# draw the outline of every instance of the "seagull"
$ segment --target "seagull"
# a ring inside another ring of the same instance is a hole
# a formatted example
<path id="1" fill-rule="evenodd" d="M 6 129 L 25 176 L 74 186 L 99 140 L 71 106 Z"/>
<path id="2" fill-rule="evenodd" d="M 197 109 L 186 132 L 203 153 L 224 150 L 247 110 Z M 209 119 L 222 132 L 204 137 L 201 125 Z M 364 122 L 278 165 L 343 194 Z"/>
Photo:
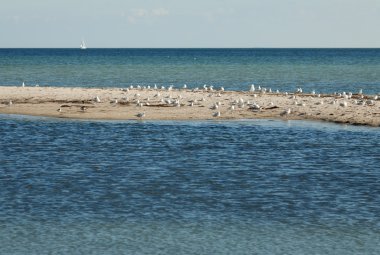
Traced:
<path id="1" fill-rule="evenodd" d="M 340 106 L 345 107 L 347 107 L 347 103 L 348 102 L 344 101 L 340 103 Z"/>
<path id="2" fill-rule="evenodd" d="M 6 105 L 11 106 L 13 104 L 12 100 L 9 100 L 8 104 Z"/>
<path id="3" fill-rule="evenodd" d="M 289 107 L 288 109 L 281 113 L 280 115 L 282 116 L 286 115 L 290 115 L 291 114 L 291 110 Z"/>
<path id="4" fill-rule="evenodd" d="M 255 110 L 260 110 L 260 106 L 258 104 L 255 103 L 250 107 Z"/>
<path id="5" fill-rule="evenodd" d="M 138 113 L 136 116 L 141 119 L 145 117 L 145 112 L 141 112 L 143 113 Z"/>
<path id="6" fill-rule="evenodd" d="M 215 104 L 210 107 L 212 108 L 210 109 L 215 110 L 219 108 L 218 104 Z"/>
<path id="7" fill-rule="evenodd" d="M 57 109 L 58 112 L 62 112 L 61 106 L 59 109 Z"/>
<path id="8" fill-rule="evenodd" d="M 88 109 L 87 108 L 86 106 L 81 106 L 81 108 L 80 108 L 82 112 L 84 112 Z"/>
<path id="9" fill-rule="evenodd" d="M 22 87 L 25 87 L 25 82 L 22 82 Z"/>
<path id="10" fill-rule="evenodd" d="M 316 105 L 323 105 L 324 103 L 322 99 L 320 102 L 316 102 Z"/>
<path id="11" fill-rule="evenodd" d="M 183 89 L 187 89 L 187 85 L 185 83 L 183 86 Z"/>
<path id="12" fill-rule="evenodd" d="M 221 115 L 220 111 L 213 113 L 213 117 L 220 117 Z"/>
<path id="13" fill-rule="evenodd" d="M 235 109 L 234 105 L 231 105 L 229 108 L 229 110 L 233 111 Z"/>
<path id="14" fill-rule="evenodd" d="M 100 103 L 101 101 L 99 97 L 97 95 L 94 99 L 95 102 Z"/>

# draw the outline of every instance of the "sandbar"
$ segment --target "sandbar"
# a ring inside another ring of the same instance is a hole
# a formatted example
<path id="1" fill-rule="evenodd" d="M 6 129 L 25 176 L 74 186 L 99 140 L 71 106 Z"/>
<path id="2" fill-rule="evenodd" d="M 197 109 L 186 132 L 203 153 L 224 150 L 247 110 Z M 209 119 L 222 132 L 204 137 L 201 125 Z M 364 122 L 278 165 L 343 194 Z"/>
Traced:
<path id="1" fill-rule="evenodd" d="M 107 88 L 59 87 L 34 87 L 0 86 L 0 114 L 15 114 L 65 118 L 88 119 L 127 120 L 141 119 L 152 120 L 224 120 L 247 119 L 263 119 L 261 118 L 292 120 L 316 120 L 358 125 L 380 126 L 380 99 L 375 95 L 352 94 L 348 96 L 344 94 L 314 94 L 290 92 L 272 93 L 260 91 L 226 91 L 203 89 L 194 90 L 190 89 L 181 89 Z"/>

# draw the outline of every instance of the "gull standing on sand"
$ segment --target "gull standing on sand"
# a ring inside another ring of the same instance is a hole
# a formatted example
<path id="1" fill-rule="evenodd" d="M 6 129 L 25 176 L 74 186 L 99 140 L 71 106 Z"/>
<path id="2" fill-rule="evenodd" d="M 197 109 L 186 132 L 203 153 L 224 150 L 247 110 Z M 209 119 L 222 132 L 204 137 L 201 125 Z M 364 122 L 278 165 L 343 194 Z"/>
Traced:
<path id="1" fill-rule="evenodd" d="M 213 104 L 210 108 L 210 109 L 215 110 L 219 108 L 218 104 L 214 103 L 216 104 Z"/>
<path id="2" fill-rule="evenodd" d="M 348 102 L 344 101 L 340 103 L 340 106 L 345 107 L 347 107 L 347 103 Z"/>
<path id="3" fill-rule="evenodd" d="M 213 114 L 213 117 L 220 117 L 221 115 L 220 111 L 216 112 Z"/>
<path id="4" fill-rule="evenodd" d="M 281 113 L 280 115 L 282 116 L 286 115 L 290 115 L 292 111 L 289 107 L 288 109 Z"/>
<path id="5" fill-rule="evenodd" d="M 118 104 L 118 99 L 113 99 L 115 100 L 111 100 L 110 103 L 111 105 L 112 103 L 114 107 L 115 106 Z"/>
<path id="6" fill-rule="evenodd" d="M 251 109 L 256 110 L 260 110 L 261 108 L 258 104 L 254 103 L 253 103 L 251 107 Z"/>
<path id="7" fill-rule="evenodd" d="M 145 112 L 141 112 L 143 113 L 138 113 L 136 116 L 141 119 L 145 117 Z"/>

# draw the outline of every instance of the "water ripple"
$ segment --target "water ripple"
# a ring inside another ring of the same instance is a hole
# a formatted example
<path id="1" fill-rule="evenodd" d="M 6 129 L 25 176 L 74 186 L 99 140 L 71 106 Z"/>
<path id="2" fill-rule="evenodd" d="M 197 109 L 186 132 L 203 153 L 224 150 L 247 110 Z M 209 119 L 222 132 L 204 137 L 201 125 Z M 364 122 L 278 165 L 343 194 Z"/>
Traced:
<path id="1" fill-rule="evenodd" d="M 214 227 L 232 222 L 231 227 L 247 224 L 267 226 L 281 224 L 303 228 L 327 228 L 331 231 L 337 228 L 361 228 L 378 235 L 380 224 L 380 179 L 378 150 L 380 138 L 379 129 L 302 122 L 264 121 L 200 122 L 131 122 L 75 121 L 38 118 L 22 118 L 3 115 L 0 119 L 0 224 L 6 229 L 24 223 L 28 232 L 42 230 L 31 226 L 32 222 L 56 222 L 60 228 L 83 221 L 92 222 L 89 226 L 110 222 L 124 222 L 128 225 L 132 222 L 177 222 L 180 226 L 196 222 L 211 223 Z M 211 233 L 191 228 L 187 231 L 200 231 L 204 244 Z M 15 230 L 12 235 L 21 243 L 22 234 Z M 254 229 L 244 227 L 237 231 L 256 233 Z M 115 225 L 117 229 L 118 235 L 126 234 Z M 70 229 L 75 235 L 79 235 L 78 229 Z M 49 229 L 56 236 L 60 230 Z M 171 229 L 162 225 L 162 232 Z M 147 231 L 134 226 L 136 231 Z M 373 242 L 376 235 L 367 238 Z M 239 243 L 247 249 L 248 243 Z M 179 227 L 174 230 L 180 236 Z M 49 228 L 42 224 L 40 228 Z"/>

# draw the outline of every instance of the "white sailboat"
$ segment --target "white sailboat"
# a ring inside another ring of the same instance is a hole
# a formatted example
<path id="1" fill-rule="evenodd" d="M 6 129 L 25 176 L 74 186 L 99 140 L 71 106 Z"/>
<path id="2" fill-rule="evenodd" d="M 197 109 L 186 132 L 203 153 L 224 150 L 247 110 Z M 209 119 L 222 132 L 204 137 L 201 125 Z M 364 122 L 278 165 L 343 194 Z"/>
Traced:
<path id="1" fill-rule="evenodd" d="M 87 49 L 87 47 L 84 40 L 82 40 L 80 47 L 80 49 L 85 50 L 83 49 Z"/>

